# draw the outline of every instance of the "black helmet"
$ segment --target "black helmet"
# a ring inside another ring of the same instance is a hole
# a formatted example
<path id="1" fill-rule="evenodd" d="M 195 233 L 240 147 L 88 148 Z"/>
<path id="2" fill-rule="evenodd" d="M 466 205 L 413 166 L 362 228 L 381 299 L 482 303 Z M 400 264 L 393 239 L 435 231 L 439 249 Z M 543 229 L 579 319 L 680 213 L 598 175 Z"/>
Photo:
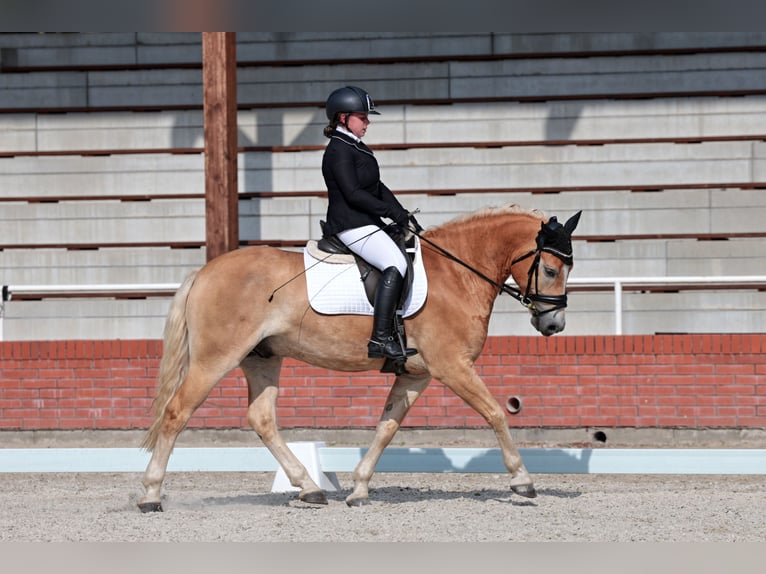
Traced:
<path id="1" fill-rule="evenodd" d="M 375 109 L 374 102 L 367 92 L 358 87 L 352 86 L 347 86 L 335 90 L 328 96 L 326 104 L 326 114 L 329 120 L 333 121 L 338 113 L 354 113 L 352 112 L 380 115 Z"/>

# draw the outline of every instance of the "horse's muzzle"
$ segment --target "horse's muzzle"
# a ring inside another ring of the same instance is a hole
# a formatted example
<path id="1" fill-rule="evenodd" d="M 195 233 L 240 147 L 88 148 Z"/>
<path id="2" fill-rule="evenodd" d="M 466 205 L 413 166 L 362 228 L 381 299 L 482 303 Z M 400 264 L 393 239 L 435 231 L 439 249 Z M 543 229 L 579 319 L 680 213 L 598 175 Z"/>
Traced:
<path id="1" fill-rule="evenodd" d="M 534 328 L 544 336 L 551 336 L 564 330 L 566 322 L 565 317 L 565 313 L 563 308 L 560 308 L 548 313 L 538 314 L 533 314 L 530 321 Z"/>

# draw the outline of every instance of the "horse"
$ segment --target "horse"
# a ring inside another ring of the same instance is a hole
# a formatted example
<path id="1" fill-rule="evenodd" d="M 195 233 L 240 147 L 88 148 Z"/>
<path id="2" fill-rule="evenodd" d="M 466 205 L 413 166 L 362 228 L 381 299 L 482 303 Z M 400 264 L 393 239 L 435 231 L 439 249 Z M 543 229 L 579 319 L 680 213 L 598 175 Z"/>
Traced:
<path id="1" fill-rule="evenodd" d="M 142 481 L 146 493 L 137 503 L 142 512 L 162 511 L 160 492 L 176 438 L 216 384 L 232 369 L 241 367 L 248 385 L 247 420 L 298 491 L 298 499 L 308 504 L 327 505 L 327 497 L 278 432 L 276 410 L 281 364 L 285 356 L 326 369 L 349 372 L 381 370 L 383 359 L 368 359 L 367 344 L 372 318 L 360 315 L 324 315 L 313 311 L 308 300 L 302 253 L 272 247 L 254 245 L 225 253 L 188 275 L 173 297 L 166 320 L 153 418 L 141 447 L 152 453 Z M 405 319 L 407 344 L 418 352 L 407 359 L 404 371 L 395 376 L 371 445 L 352 473 L 353 489 L 344 501 L 351 507 L 369 503 L 368 486 L 379 458 L 396 433 L 408 411 L 435 377 L 483 417 L 495 432 L 510 479 L 510 490 L 529 499 L 537 495 L 533 482 L 513 441 L 502 409 L 473 367 L 483 348 L 494 301 L 501 292 L 511 294 L 529 310 L 533 327 L 546 337 L 562 331 L 565 325 L 566 283 L 572 265 L 571 236 L 582 212 L 575 213 L 564 225 L 540 211 L 509 206 L 481 209 L 419 233 L 428 281 L 427 296 L 421 310 Z M 518 287 L 505 282 L 511 277 Z"/>

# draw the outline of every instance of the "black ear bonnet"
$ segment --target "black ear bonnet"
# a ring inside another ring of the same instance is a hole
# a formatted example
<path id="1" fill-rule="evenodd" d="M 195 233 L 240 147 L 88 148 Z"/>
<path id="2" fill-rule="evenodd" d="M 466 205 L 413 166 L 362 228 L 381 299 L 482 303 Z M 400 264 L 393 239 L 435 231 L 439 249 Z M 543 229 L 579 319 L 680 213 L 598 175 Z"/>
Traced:
<path id="1" fill-rule="evenodd" d="M 567 265 L 572 265 L 573 261 L 573 253 L 571 239 L 572 233 L 576 227 L 582 212 L 580 211 L 574 215 L 564 224 L 559 223 L 556 217 L 552 216 L 547 222 L 541 224 L 541 228 L 536 239 L 538 250 L 548 252 L 558 257 Z"/>

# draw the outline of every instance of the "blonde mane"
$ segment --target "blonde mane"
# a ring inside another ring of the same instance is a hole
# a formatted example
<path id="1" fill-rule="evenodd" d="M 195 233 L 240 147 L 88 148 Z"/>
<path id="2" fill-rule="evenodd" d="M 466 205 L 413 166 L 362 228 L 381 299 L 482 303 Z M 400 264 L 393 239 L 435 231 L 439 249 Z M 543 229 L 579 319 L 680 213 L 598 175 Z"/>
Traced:
<path id="1" fill-rule="evenodd" d="M 548 216 L 542 211 L 538 209 L 530 209 L 514 204 L 510 205 L 484 208 L 467 214 L 461 215 L 457 217 L 431 229 L 432 231 L 440 230 L 471 221 L 478 220 L 500 215 L 513 214 L 527 215 L 544 221 L 548 221 Z"/>

